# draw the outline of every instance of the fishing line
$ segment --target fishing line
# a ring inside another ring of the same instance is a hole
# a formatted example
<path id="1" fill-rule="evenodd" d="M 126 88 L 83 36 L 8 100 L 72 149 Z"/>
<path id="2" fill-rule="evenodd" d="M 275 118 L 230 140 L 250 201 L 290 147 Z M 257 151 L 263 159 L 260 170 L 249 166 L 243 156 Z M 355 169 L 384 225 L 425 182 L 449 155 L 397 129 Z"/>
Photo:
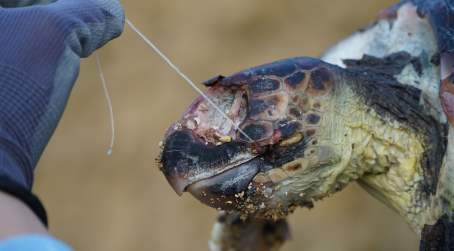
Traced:
<path id="1" fill-rule="evenodd" d="M 172 69 L 195 90 L 206 100 L 207 100 L 209 104 L 213 106 L 216 110 L 218 112 L 233 125 L 236 130 L 237 130 L 251 142 L 253 142 L 252 138 L 250 137 L 240 128 L 235 123 L 227 114 L 222 111 L 220 107 L 213 102 L 203 91 L 198 88 L 190 78 L 186 75 L 174 64 L 172 62 L 162 51 L 136 27 L 129 19 L 126 19 L 126 22 L 131 29 L 141 37 L 143 41 L 157 53 Z"/>
<path id="2" fill-rule="evenodd" d="M 107 155 L 111 156 L 113 152 L 113 149 L 115 141 L 115 125 L 113 109 L 111 97 L 109 92 L 107 86 L 105 78 L 103 71 L 98 53 L 95 54 L 96 60 L 97 68 L 101 81 L 107 104 L 109 111 L 110 120 L 111 132 L 111 138 L 109 147 L 107 151 Z"/>

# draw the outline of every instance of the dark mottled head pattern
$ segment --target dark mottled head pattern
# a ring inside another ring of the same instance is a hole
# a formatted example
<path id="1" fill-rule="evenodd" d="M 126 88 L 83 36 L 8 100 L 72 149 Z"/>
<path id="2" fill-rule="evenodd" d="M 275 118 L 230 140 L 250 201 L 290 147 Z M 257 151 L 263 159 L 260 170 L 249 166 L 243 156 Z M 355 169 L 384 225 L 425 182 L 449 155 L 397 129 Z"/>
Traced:
<path id="1" fill-rule="evenodd" d="M 269 78 L 260 78 L 256 80 L 249 84 L 249 88 L 252 94 L 259 95 L 263 93 L 268 93 L 276 90 L 280 88 L 280 84 L 279 80 L 277 80 Z"/>
<path id="2" fill-rule="evenodd" d="M 334 76 L 332 67 L 316 59 L 308 58 L 292 58 L 252 68 L 228 77 L 219 76 L 207 81 L 204 85 L 211 86 L 219 85 L 226 87 L 243 89 L 247 95 L 247 116 L 240 127 L 259 145 L 273 144 L 290 137 L 299 132 L 303 133 L 307 129 L 314 131 L 322 118 L 320 112 L 324 103 L 322 99 L 330 94 L 334 87 Z M 287 126 L 282 126 L 283 120 Z M 238 138 L 244 138 L 238 133 Z"/>
<path id="3" fill-rule="evenodd" d="M 293 74 L 285 79 L 285 83 L 290 87 L 294 88 L 295 89 L 305 89 L 307 86 L 307 82 L 306 73 L 304 72 L 298 71 Z"/>
<path id="4" fill-rule="evenodd" d="M 299 131 L 301 131 L 302 127 L 301 124 L 295 121 L 282 121 L 278 123 L 278 127 L 280 134 L 281 132 L 281 137 L 286 138 L 290 137 Z"/>
<path id="5" fill-rule="evenodd" d="M 305 119 L 308 124 L 310 124 L 314 125 L 319 123 L 320 121 L 320 116 L 316 114 L 308 114 Z"/>
<path id="6" fill-rule="evenodd" d="M 272 136 L 273 128 L 273 127 L 272 123 L 263 121 L 261 122 L 254 122 L 243 125 L 242 129 L 251 139 L 255 141 L 259 141 L 264 140 Z M 243 135 L 240 135 L 241 139 L 246 140 Z"/>
<path id="7" fill-rule="evenodd" d="M 307 91 L 310 94 L 308 95 L 323 96 L 327 94 L 332 90 L 334 83 L 333 77 L 331 72 L 327 69 L 323 67 L 322 67 L 315 70 L 311 73 L 311 77 Z"/>
<path id="8" fill-rule="evenodd" d="M 290 76 L 299 70 L 302 71 L 307 71 L 311 70 L 320 65 L 324 63 L 318 59 L 313 58 L 301 57 L 293 58 L 282 60 L 277 61 L 272 63 L 254 67 L 228 77 L 219 76 L 212 79 L 204 83 L 207 86 L 211 86 L 215 84 L 218 84 L 226 86 L 240 86 L 250 84 L 252 79 L 254 78 L 258 79 L 262 77 L 274 77 L 278 79 L 284 79 Z"/>

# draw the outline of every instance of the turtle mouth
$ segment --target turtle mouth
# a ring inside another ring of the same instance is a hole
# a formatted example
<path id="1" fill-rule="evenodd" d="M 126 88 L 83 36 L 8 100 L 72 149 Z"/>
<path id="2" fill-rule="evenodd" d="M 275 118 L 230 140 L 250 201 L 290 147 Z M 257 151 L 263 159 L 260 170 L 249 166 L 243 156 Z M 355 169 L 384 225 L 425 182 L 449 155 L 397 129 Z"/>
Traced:
<path id="1" fill-rule="evenodd" d="M 181 196 L 184 192 L 188 192 L 198 200 L 203 203 L 213 208 L 225 210 L 234 210 L 246 200 L 248 196 L 248 192 L 257 174 L 271 169 L 272 165 L 266 160 L 267 156 L 266 152 L 254 154 L 250 148 L 250 144 L 239 141 L 234 141 L 220 145 L 207 144 L 193 132 L 186 129 L 175 131 L 168 136 L 161 157 L 161 170 L 164 174 L 167 180 L 177 194 Z"/>
<path id="2" fill-rule="evenodd" d="M 201 189 L 202 185 L 213 187 L 209 180 L 216 180 L 224 185 L 229 181 L 221 179 L 233 179 L 233 173 L 249 174 L 253 172 L 243 170 L 259 153 L 252 151 L 253 144 L 241 138 L 235 128 L 242 124 L 247 114 L 247 100 L 245 91 L 237 88 L 227 88 L 220 86 L 213 86 L 208 89 L 207 94 L 232 120 L 227 120 L 202 97 L 197 98 L 184 114 L 181 119 L 170 128 L 165 137 L 164 147 L 161 156 L 161 169 L 173 189 L 180 195 L 192 185 L 198 182 L 198 186 L 193 186 Z M 194 191 L 198 189 L 190 189 Z"/>
<path id="3" fill-rule="evenodd" d="M 194 197 L 203 203 L 211 207 L 224 210 L 234 210 L 240 201 L 244 200 L 246 196 L 245 193 L 255 176 L 260 172 L 261 162 L 259 158 L 254 158 L 246 162 L 232 167 L 224 172 L 202 180 L 195 182 L 187 187 L 187 191 L 191 193 Z"/>
<path id="4" fill-rule="evenodd" d="M 238 182 L 237 191 L 244 182 L 243 178 L 235 179 L 235 175 L 251 175 L 258 166 L 258 162 L 253 160 L 258 156 L 256 154 L 252 154 L 246 143 L 235 141 L 216 146 L 208 143 L 198 137 L 190 130 L 182 129 L 172 133 L 167 137 L 161 157 L 161 169 L 169 183 L 178 195 L 182 195 L 191 185 L 197 185 L 192 187 L 191 191 L 195 191 L 203 186 L 212 187 L 214 183 L 209 181 L 217 180 L 220 187 L 226 188 L 226 192 L 230 191 L 234 185 L 233 182 Z"/>

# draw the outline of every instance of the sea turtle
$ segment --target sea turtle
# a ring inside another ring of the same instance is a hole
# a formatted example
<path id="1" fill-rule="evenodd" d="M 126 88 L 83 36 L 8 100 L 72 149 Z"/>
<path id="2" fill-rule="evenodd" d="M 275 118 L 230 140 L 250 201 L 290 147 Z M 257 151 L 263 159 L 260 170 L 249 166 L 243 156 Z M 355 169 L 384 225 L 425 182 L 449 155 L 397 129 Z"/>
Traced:
<path id="1" fill-rule="evenodd" d="M 227 77 L 219 76 L 206 82 L 208 96 L 224 110 L 237 126 L 230 123 L 201 97 L 197 98 L 180 120 L 171 127 L 166 134 L 160 161 L 161 169 L 169 182 L 178 194 L 188 191 L 203 203 L 222 211 L 214 228 L 210 248 L 214 250 L 277 250 L 287 237 L 288 233 L 285 217 L 297 207 L 312 207 L 314 202 L 341 190 L 351 182 L 356 181 L 372 195 L 400 214 L 421 238 L 420 250 L 454 250 L 454 143 L 454 27 L 454 0 L 407 0 L 381 12 L 376 22 L 352 35 L 328 50 L 321 59 L 303 57 L 291 58 L 252 68 Z M 242 129 L 248 136 L 236 130 L 236 126 Z"/>

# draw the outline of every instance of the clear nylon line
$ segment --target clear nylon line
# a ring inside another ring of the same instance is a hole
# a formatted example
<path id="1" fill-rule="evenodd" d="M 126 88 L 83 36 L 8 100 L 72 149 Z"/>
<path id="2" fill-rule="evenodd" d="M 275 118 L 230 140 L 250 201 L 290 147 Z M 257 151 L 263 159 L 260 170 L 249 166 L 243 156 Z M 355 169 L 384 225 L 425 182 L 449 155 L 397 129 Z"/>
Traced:
<path id="1" fill-rule="evenodd" d="M 97 68 L 102 84 L 103 89 L 107 103 L 109 111 L 110 118 L 111 132 L 111 138 L 109 147 L 107 151 L 107 155 L 111 156 L 113 152 L 113 149 L 115 141 L 115 123 L 113 109 L 111 97 L 108 90 L 107 85 L 103 71 L 98 53 L 95 54 L 96 60 Z"/>
<path id="2" fill-rule="evenodd" d="M 251 142 L 253 142 L 252 138 L 251 138 L 240 128 L 236 125 L 234 121 L 217 106 L 204 92 L 197 87 L 191 79 L 180 70 L 177 66 L 173 64 L 171 60 L 149 39 L 128 19 L 126 19 L 126 22 L 132 30 L 140 36 L 144 42 L 152 48 L 171 68 L 180 76 L 195 90 L 215 108 L 217 112 L 218 112 L 233 125 L 236 130 L 237 130 Z"/>

